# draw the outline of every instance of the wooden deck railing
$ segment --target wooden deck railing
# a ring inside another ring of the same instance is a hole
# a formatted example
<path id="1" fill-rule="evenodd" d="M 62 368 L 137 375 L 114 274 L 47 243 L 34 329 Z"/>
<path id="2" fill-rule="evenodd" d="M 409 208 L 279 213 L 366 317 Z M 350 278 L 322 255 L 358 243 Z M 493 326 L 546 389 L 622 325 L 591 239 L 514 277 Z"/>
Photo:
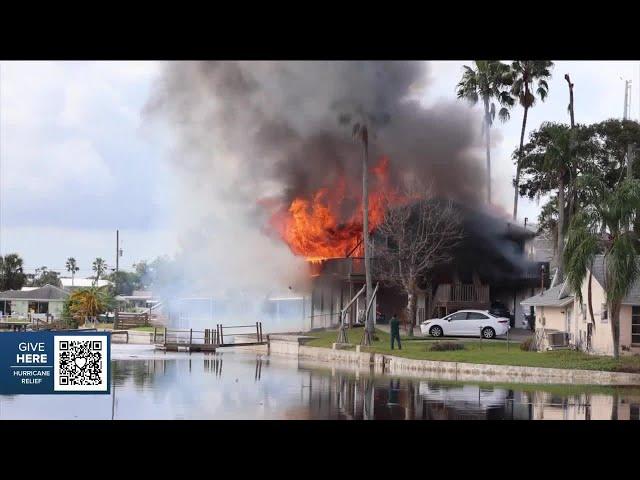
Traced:
<path id="1" fill-rule="evenodd" d="M 436 294 L 434 299 L 436 303 L 443 303 L 454 302 L 458 303 L 463 302 L 476 302 L 485 303 L 489 302 L 489 286 L 487 285 L 476 286 L 472 284 L 461 284 L 457 285 L 445 284 L 440 284 L 437 289 Z"/>

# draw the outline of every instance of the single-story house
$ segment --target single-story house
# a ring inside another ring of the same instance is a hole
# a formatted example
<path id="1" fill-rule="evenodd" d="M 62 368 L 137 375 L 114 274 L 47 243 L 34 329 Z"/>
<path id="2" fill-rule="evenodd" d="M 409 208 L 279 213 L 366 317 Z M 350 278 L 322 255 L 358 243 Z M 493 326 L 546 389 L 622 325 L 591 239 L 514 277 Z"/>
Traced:
<path id="1" fill-rule="evenodd" d="M 537 334 L 546 333 L 543 347 L 549 345 L 549 338 L 558 345 L 556 333 L 563 336 L 565 344 L 592 353 L 606 355 L 613 355 L 613 339 L 606 300 L 604 255 L 598 255 L 594 261 L 592 276 L 591 292 L 594 323 L 592 323 L 588 305 L 588 291 L 589 275 L 587 274 L 581 288 L 583 303 L 579 304 L 578 296 L 570 292 L 566 282 L 548 289 L 521 302 L 522 308 L 535 310 L 535 326 Z M 619 342 L 621 354 L 640 354 L 640 280 L 632 286 L 622 303 L 620 314 L 620 335 Z"/>
<path id="2" fill-rule="evenodd" d="M 40 317 L 52 316 L 56 318 L 61 316 L 64 303 L 67 298 L 69 293 L 62 289 L 48 284 L 42 287 L 26 290 L 8 290 L 0 293 L 0 310 L 3 316 L 22 316 L 26 317 L 30 315 Z"/>

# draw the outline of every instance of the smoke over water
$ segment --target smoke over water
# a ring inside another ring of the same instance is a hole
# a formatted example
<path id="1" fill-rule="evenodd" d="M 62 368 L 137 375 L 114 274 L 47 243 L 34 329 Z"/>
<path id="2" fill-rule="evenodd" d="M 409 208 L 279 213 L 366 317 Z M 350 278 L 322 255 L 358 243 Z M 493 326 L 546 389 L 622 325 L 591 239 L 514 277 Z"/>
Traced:
<path id="1" fill-rule="evenodd" d="M 416 97 L 428 90 L 427 65 L 422 62 L 184 62 L 167 64 L 144 111 L 147 120 L 166 122 L 176 142 L 171 158 L 174 182 L 169 194 L 174 196 L 171 222 L 181 238 L 180 265 L 183 291 L 172 293 L 187 296 L 215 296 L 241 292 L 251 298 L 262 300 L 267 295 L 293 291 L 300 294 L 308 288 L 308 270 L 303 256 L 293 254 L 273 220 L 286 215 L 295 199 L 310 201 L 320 198 L 336 218 L 331 227 L 337 230 L 350 220 L 358 217 L 361 193 L 361 146 L 351 137 L 351 128 L 338 122 L 339 114 L 359 109 L 388 116 L 389 123 L 370 130 L 370 166 L 380 165 L 382 157 L 388 160 L 386 181 L 396 187 L 409 177 L 433 185 L 434 193 L 471 205 L 480 205 L 485 192 L 483 158 L 477 153 L 481 143 L 478 118 L 463 102 L 442 102 L 430 108 L 422 107 Z"/>

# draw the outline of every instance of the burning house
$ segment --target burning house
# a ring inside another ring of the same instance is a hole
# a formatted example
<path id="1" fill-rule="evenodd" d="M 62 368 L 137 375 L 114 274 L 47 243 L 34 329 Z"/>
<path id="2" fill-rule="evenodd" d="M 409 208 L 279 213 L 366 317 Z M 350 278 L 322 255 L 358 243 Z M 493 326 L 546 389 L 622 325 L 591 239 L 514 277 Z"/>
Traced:
<path id="1" fill-rule="evenodd" d="M 421 277 L 417 302 L 417 321 L 448 314 L 461 309 L 488 309 L 493 302 L 502 302 L 513 313 L 512 326 L 523 327 L 524 315 L 519 301 L 549 285 L 549 262 L 537 262 L 529 260 L 526 254 L 527 246 L 535 237 L 534 233 L 510 222 L 501 217 L 460 205 L 455 205 L 462 218 L 462 239 L 452 251 L 452 261 L 434 268 L 429 279 Z M 325 328 L 337 325 L 340 320 L 340 312 L 365 282 L 364 263 L 359 245 L 345 256 L 323 260 L 312 265 L 314 280 L 309 310 L 312 328 Z M 407 304 L 407 297 L 396 287 L 381 283 L 376 300 L 377 319 L 389 318 L 393 313 L 402 314 Z M 349 322 L 360 322 L 364 317 L 365 301 L 359 299 L 356 307 L 350 314 Z M 376 262 L 376 241 L 382 240 L 374 234 L 372 263 Z M 374 284 L 381 279 L 373 277 Z"/>

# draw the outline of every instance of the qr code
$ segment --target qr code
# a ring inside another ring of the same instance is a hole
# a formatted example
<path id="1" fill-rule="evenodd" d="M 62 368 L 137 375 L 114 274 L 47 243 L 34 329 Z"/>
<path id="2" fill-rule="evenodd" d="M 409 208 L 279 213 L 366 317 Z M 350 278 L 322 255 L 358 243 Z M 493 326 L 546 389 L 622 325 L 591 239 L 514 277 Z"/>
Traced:
<path id="1" fill-rule="evenodd" d="M 54 341 L 54 391 L 73 391 L 77 392 L 88 391 L 92 392 L 99 391 L 107 392 L 107 341 L 105 336 L 79 336 L 55 336 Z"/>

